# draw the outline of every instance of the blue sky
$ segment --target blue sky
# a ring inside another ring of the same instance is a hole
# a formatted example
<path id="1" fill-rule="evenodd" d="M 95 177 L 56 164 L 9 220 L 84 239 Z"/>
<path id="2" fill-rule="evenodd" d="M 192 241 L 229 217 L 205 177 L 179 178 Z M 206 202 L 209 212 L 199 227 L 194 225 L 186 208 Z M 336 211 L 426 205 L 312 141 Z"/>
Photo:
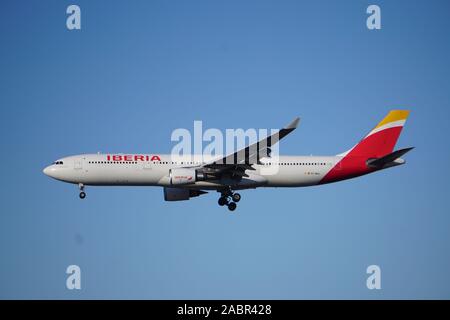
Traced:
<path id="1" fill-rule="evenodd" d="M 449 2 L 445 1 L 80 1 L 54 1 L 2 1 L 0 13 L 0 135 L 2 159 L 2 180 L 0 209 L 0 298 L 83 298 L 214 299 L 219 298 L 250 299 L 357 298 L 361 299 L 400 298 L 450 298 L 450 247 L 448 197 L 449 166 L 448 129 L 450 94 Z M 392 108 L 407 108 L 412 111 L 397 147 L 417 147 L 406 156 L 407 165 L 357 179 L 319 187 L 291 189 L 262 189 L 244 192 L 235 215 L 218 206 L 215 193 L 186 202 L 166 203 L 160 188 L 90 187 L 86 199 L 80 202 L 76 186 L 60 183 L 42 175 L 42 168 L 61 156 L 90 152 L 169 153 L 173 145 L 169 136 L 175 128 L 192 128 L 194 120 L 202 120 L 205 128 L 278 128 L 297 116 L 303 117 L 299 129 L 284 140 L 280 150 L 285 154 L 336 154 L 351 147 Z M 374 2 L 382 8 L 382 30 L 370 32 L 366 27 L 366 7 Z M 82 31 L 66 30 L 66 7 L 74 2 L 82 8 Z M 67 265 L 78 264 L 82 271 L 82 291 L 68 291 L 65 286 Z M 382 273 L 382 290 L 366 289 L 367 265 L 380 265 Z"/>

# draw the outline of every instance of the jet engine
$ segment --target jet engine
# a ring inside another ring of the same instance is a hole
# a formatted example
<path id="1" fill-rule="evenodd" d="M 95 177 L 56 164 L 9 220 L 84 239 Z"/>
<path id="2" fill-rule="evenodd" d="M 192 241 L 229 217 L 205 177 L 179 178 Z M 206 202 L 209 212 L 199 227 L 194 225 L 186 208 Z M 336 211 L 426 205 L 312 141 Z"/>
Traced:
<path id="1" fill-rule="evenodd" d="M 164 200 L 167 201 L 177 201 L 188 200 L 192 197 L 196 197 L 207 192 L 199 190 L 193 190 L 180 188 L 176 188 L 164 187 Z"/>
<path id="2" fill-rule="evenodd" d="M 172 185 L 181 185 L 192 184 L 198 181 L 204 180 L 203 175 L 198 173 L 195 169 L 191 168 L 176 168 L 174 169 L 170 169 L 169 173 L 170 183 Z"/>

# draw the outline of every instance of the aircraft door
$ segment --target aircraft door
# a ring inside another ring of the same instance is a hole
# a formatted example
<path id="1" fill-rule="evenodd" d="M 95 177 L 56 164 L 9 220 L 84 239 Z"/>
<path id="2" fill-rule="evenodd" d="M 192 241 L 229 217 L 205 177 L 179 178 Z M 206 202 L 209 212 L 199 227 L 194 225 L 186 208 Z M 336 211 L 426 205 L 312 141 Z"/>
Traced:
<path id="1" fill-rule="evenodd" d="M 81 170 L 83 167 L 83 161 L 80 157 L 79 159 L 75 159 L 74 162 L 74 169 L 77 170 Z"/>
<path id="2" fill-rule="evenodd" d="M 151 162 L 149 161 L 143 161 L 142 166 L 144 167 L 142 168 L 146 170 L 150 170 L 152 169 L 151 164 Z"/>
<path id="3" fill-rule="evenodd" d="M 338 171 L 342 170 L 342 160 L 340 160 L 335 164 L 334 169 L 335 170 L 340 170 Z"/>

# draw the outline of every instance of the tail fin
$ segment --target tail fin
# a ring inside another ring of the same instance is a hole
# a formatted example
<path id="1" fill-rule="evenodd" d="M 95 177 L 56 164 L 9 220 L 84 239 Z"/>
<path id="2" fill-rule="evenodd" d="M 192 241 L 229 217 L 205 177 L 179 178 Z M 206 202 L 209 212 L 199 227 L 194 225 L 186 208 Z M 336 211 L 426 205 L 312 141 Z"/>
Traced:
<path id="1" fill-rule="evenodd" d="M 340 156 L 344 156 L 348 155 L 355 156 L 360 156 L 378 158 L 389 154 L 392 152 L 399 137 L 402 129 L 409 114 L 409 110 L 392 110 L 387 115 L 377 126 L 356 145 L 352 149 L 342 154 L 337 155 Z"/>

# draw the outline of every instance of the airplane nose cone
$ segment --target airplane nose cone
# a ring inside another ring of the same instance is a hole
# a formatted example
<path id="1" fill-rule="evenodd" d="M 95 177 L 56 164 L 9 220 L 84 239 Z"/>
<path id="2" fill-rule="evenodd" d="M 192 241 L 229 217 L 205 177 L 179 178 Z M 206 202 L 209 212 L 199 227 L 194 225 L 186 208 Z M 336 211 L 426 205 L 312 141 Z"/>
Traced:
<path id="1" fill-rule="evenodd" d="M 48 176 L 50 176 L 50 167 L 49 166 L 43 169 L 43 173 Z"/>

